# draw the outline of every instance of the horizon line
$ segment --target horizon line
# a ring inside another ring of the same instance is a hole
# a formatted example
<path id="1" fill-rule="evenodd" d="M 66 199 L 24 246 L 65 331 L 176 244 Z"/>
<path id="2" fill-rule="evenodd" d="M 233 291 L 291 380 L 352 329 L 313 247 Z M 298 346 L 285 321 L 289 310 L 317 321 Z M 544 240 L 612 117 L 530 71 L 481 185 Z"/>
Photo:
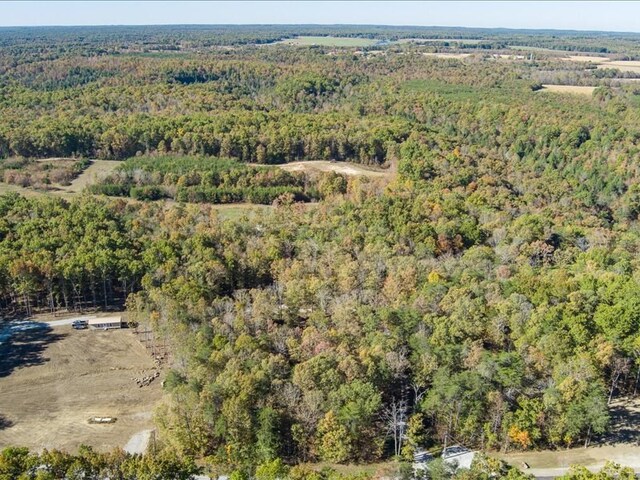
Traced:
<path id="1" fill-rule="evenodd" d="M 224 27 L 228 26 L 249 27 L 377 27 L 400 28 L 424 28 L 459 29 L 489 31 L 501 30 L 508 31 L 541 32 L 564 32 L 628 34 L 639 35 L 640 31 L 620 30 L 602 30 L 569 28 L 565 29 L 559 28 L 537 28 L 515 27 L 482 27 L 455 25 L 429 25 L 407 24 L 343 23 L 218 23 L 163 23 L 141 24 L 115 24 L 75 24 L 71 25 L 59 24 L 6 25 L 0 25 L 0 29 L 77 28 L 111 28 L 134 27 Z"/>

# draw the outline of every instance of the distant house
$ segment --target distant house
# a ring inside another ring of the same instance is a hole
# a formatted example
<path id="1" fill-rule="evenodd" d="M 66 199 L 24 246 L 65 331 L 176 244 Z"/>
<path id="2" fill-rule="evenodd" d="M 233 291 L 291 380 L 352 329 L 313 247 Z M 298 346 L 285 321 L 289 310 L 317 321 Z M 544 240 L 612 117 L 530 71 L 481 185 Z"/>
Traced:
<path id="1" fill-rule="evenodd" d="M 123 321 L 122 316 L 114 316 L 112 317 L 107 317 L 95 318 L 89 319 L 88 324 L 91 329 L 100 329 L 104 330 L 113 329 L 119 329 L 123 327 Z"/>

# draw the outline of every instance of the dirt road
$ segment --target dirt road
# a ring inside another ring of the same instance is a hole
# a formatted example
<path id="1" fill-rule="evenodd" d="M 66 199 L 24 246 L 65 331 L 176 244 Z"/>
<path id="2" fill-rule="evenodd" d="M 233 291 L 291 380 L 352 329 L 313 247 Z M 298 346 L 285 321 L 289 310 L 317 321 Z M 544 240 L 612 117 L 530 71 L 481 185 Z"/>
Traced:
<path id="1" fill-rule="evenodd" d="M 83 443 L 101 450 L 108 450 L 116 446 L 123 447 L 136 433 L 153 428 L 152 413 L 154 406 L 161 398 L 161 379 L 157 379 L 148 386 L 140 388 L 133 379 L 156 371 L 152 358 L 129 329 L 106 331 L 84 330 L 76 331 L 66 324 L 74 319 L 55 320 L 48 325 L 41 322 L 31 322 L 39 327 L 21 328 L 13 331 L 11 341 L 0 344 L 0 448 L 10 445 L 23 445 L 33 449 L 54 448 L 74 451 Z M 87 421 L 94 416 L 108 416 L 118 418 L 113 424 L 91 424 Z"/>

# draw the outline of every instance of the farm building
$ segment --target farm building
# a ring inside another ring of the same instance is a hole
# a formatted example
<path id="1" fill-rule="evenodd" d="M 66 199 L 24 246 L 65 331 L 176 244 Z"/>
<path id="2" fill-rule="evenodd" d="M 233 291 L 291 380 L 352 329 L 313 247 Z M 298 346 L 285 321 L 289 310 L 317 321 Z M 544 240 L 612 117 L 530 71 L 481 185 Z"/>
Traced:
<path id="1" fill-rule="evenodd" d="M 111 317 L 93 318 L 88 321 L 89 327 L 93 329 L 101 329 L 105 330 L 110 329 L 119 329 L 123 327 L 123 321 L 122 316 L 115 316 Z"/>

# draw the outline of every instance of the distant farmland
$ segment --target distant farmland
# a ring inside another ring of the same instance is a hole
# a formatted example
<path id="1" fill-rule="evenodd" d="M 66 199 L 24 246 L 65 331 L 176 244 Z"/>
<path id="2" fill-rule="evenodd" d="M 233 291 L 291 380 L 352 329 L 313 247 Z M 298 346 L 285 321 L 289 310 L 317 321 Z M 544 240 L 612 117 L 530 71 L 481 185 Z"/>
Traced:
<path id="1" fill-rule="evenodd" d="M 544 91 L 559 93 L 577 94 L 582 95 L 591 96 L 596 87 L 590 86 L 561 85 L 543 85 L 541 92 L 546 92 Z"/>
<path id="2" fill-rule="evenodd" d="M 310 46 L 315 45 L 341 47 L 360 47 L 371 46 L 379 42 L 377 40 L 364 38 L 352 37 L 314 36 L 302 36 L 291 39 L 287 39 L 277 43 L 299 46 Z"/>
<path id="3" fill-rule="evenodd" d="M 447 38 L 402 38 L 404 39 L 399 39 L 391 43 L 394 43 L 433 43 L 446 43 L 469 44 L 478 44 L 483 40 L 475 39 Z"/>

